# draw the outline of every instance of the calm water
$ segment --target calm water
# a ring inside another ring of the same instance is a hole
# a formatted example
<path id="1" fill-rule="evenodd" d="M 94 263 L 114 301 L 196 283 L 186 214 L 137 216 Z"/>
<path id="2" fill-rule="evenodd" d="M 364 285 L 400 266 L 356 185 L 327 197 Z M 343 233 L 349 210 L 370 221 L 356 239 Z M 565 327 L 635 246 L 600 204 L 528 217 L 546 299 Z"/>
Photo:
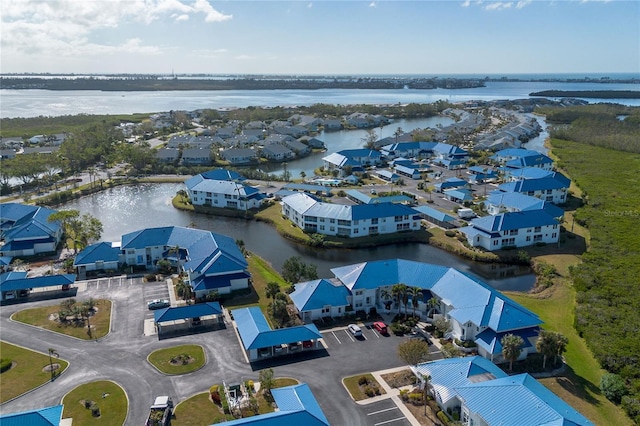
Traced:
<path id="1" fill-rule="evenodd" d="M 332 277 L 331 268 L 360 262 L 394 258 L 401 258 L 449 266 L 477 275 L 495 288 L 502 290 L 526 291 L 532 287 L 535 279 L 527 268 L 499 265 L 489 265 L 465 260 L 428 245 L 420 244 L 401 244 L 354 250 L 319 250 L 293 243 L 279 236 L 273 227 L 267 224 L 260 222 L 195 214 L 174 209 L 170 201 L 177 191 L 185 187 L 181 184 L 146 184 L 142 185 L 114 188 L 65 204 L 62 209 L 76 209 L 83 213 L 88 213 L 99 219 L 104 225 L 102 240 L 109 241 L 120 241 L 122 234 L 149 227 L 170 226 L 193 226 L 243 240 L 248 250 L 259 255 L 280 271 L 285 260 L 292 256 L 300 256 L 307 262 L 317 265 L 319 277 Z"/>
<path id="2" fill-rule="evenodd" d="M 189 111 L 206 108 L 231 108 L 253 106 L 306 106 L 318 103 L 347 105 L 364 104 L 429 103 L 441 100 L 460 102 L 475 100 L 521 99 L 529 97 L 529 93 L 545 90 L 640 90 L 640 84 L 557 83 L 535 82 L 487 82 L 486 87 L 463 89 L 401 90 L 355 90 L 333 89 L 311 90 L 263 90 L 191 91 L 125 92 L 22 90 L 0 90 L 0 117 L 4 118 L 90 114 L 122 114 L 160 112 L 174 110 L 185 110 Z M 640 99 L 613 99 L 605 101 L 640 107 Z M 586 99 L 592 103 L 603 102 L 598 99 Z"/>

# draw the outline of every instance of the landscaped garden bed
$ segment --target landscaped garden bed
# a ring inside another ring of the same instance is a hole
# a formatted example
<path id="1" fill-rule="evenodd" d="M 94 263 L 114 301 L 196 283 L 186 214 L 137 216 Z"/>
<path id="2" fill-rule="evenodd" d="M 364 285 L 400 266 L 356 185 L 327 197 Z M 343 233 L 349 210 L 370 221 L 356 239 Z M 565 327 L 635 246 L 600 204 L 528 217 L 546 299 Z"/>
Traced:
<path id="1" fill-rule="evenodd" d="M 370 372 L 365 374 L 348 377 L 342 380 L 344 385 L 354 400 L 357 401 L 376 396 L 381 395 L 386 393 Z"/>
<path id="2" fill-rule="evenodd" d="M 204 351 L 202 347 L 198 345 L 183 345 L 157 350 L 151 353 L 148 357 L 148 361 L 157 369 L 163 373 L 173 375 L 186 374 L 197 370 L 204 366 L 206 359 Z"/>

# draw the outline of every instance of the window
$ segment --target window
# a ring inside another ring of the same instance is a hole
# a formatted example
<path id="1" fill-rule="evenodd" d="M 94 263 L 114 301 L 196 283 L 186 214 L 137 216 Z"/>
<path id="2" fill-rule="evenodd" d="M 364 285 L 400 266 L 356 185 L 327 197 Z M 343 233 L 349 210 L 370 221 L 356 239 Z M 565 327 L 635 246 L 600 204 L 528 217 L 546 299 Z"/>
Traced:
<path id="1" fill-rule="evenodd" d="M 541 228 L 540 226 L 536 226 L 534 230 L 534 232 L 541 232 Z"/>
<path id="2" fill-rule="evenodd" d="M 550 195 L 551 193 L 552 195 L 552 190 L 550 189 L 546 191 L 546 194 Z"/>
<path id="3" fill-rule="evenodd" d="M 319 228 L 319 230 L 324 231 L 325 229 L 324 225 L 320 225 Z"/>
<path id="4" fill-rule="evenodd" d="M 358 234 L 359 232 L 359 231 L 356 227 L 353 231 L 353 234 Z"/>
<path id="5" fill-rule="evenodd" d="M 363 290 L 356 290 L 355 294 L 356 296 L 360 296 L 363 295 Z"/>
<path id="6" fill-rule="evenodd" d="M 531 236 L 527 236 L 526 239 L 527 242 L 530 242 L 531 240 Z"/>
<path id="7" fill-rule="evenodd" d="M 540 233 L 539 235 L 535 235 L 534 238 L 534 242 L 538 242 L 542 241 L 542 236 Z"/>
<path id="8" fill-rule="evenodd" d="M 378 232 L 378 227 L 376 226 L 372 226 L 370 227 L 369 228 L 369 234 L 377 234 Z"/>
<path id="9" fill-rule="evenodd" d="M 497 246 L 498 244 L 498 240 L 494 240 L 493 243 L 494 246 Z"/>
<path id="10" fill-rule="evenodd" d="M 373 225 L 377 225 L 378 223 L 378 218 L 372 218 L 371 220 L 371 224 Z"/>
<path id="11" fill-rule="evenodd" d="M 558 233 L 552 233 L 552 238 L 556 238 L 557 234 Z"/>
<path id="12" fill-rule="evenodd" d="M 514 229 L 516 230 L 510 230 L 509 235 L 518 235 L 518 229 Z"/>
<path id="13" fill-rule="evenodd" d="M 402 216 L 395 216 L 394 218 L 395 222 L 401 222 L 402 220 Z"/>
<path id="14" fill-rule="evenodd" d="M 331 223 L 335 223 L 335 219 L 329 219 L 330 224 Z"/>

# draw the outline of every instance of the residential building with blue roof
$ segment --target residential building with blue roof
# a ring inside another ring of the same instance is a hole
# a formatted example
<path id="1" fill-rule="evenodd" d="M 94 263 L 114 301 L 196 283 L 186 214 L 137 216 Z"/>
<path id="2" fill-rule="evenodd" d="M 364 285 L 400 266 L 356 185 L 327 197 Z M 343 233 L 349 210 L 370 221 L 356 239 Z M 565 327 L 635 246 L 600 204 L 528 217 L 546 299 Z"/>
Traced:
<path id="1" fill-rule="evenodd" d="M 62 238 L 63 230 L 59 222 L 49 222 L 48 218 L 57 211 L 43 207 L 33 206 L 16 203 L 1 203 L 0 208 L 0 239 L 3 243 L 0 247 L 0 256 L 20 257 L 27 256 L 32 256 L 43 253 L 55 252 Z"/>
<path id="2" fill-rule="evenodd" d="M 235 290 L 248 288 L 250 275 L 247 261 L 234 240 L 227 236 L 203 230 L 174 226 L 147 228 L 122 235 L 120 243 L 103 243 L 89 246 L 78 254 L 77 266 L 83 271 L 96 270 L 108 260 L 112 262 L 113 249 L 119 249 L 118 267 L 124 264 L 154 269 L 160 260 L 167 260 L 180 271 L 186 273 L 187 279 L 197 299 L 216 289 L 221 295 Z"/>
<path id="3" fill-rule="evenodd" d="M 543 178 L 554 175 L 554 171 L 533 167 L 525 167 L 517 169 L 510 169 L 503 167 L 499 169 L 504 176 L 507 181 L 515 181 L 527 179 L 538 179 Z"/>
<path id="4" fill-rule="evenodd" d="M 490 158 L 490 159 L 499 163 L 503 164 L 510 160 L 522 158 L 530 156 L 537 156 L 541 154 L 540 152 L 533 150 L 526 149 L 522 148 L 508 148 L 497 151 Z"/>
<path id="5" fill-rule="evenodd" d="M 325 170 L 338 170 L 341 176 L 346 176 L 349 168 L 353 171 L 363 171 L 365 167 L 381 165 L 383 161 L 381 154 L 377 150 L 366 149 L 354 149 L 342 150 L 335 153 L 332 153 L 322 158 Z"/>
<path id="6" fill-rule="evenodd" d="M 453 202 L 461 204 L 467 202 L 473 201 L 473 194 L 472 190 L 465 188 L 459 188 L 455 189 L 444 190 L 443 194 L 445 198 Z"/>
<path id="7" fill-rule="evenodd" d="M 0 424 L 3 426 L 60 426 L 63 421 L 62 417 L 64 405 L 57 405 L 48 407 L 20 412 L 12 413 L 6 413 L 0 414 Z"/>
<path id="8" fill-rule="evenodd" d="M 555 204 L 566 204 L 568 191 L 571 181 L 559 172 L 553 172 L 551 175 L 537 179 L 525 179 L 504 183 L 498 186 L 498 190 L 504 192 L 516 192 L 539 198 L 545 201 L 551 202 Z"/>
<path id="9" fill-rule="evenodd" d="M 426 220 L 439 226 L 445 228 L 451 228 L 455 227 L 455 223 L 454 223 L 456 219 L 452 216 L 446 213 L 426 205 L 421 206 L 413 207 L 413 209 L 420 213 L 421 217 Z"/>
<path id="10" fill-rule="evenodd" d="M 321 319 L 324 317 L 341 317 L 350 304 L 349 299 L 350 294 L 347 288 L 339 282 L 335 282 L 327 279 L 318 279 L 312 281 L 304 282 L 295 284 L 295 291 L 289 295 L 294 304 L 302 316 L 302 321 L 309 322 Z"/>
<path id="11" fill-rule="evenodd" d="M 237 173 L 222 169 L 216 169 L 195 176 L 187 180 L 185 184 L 191 201 L 194 206 L 202 206 L 243 210 L 256 209 L 260 207 L 266 196 L 257 189 L 243 183 L 245 179 Z"/>
<path id="12" fill-rule="evenodd" d="M 484 202 L 484 207 L 487 212 L 492 215 L 496 215 L 501 213 L 534 210 L 543 210 L 552 217 L 560 219 L 564 216 L 564 210 L 554 204 L 539 198 L 516 192 L 510 192 L 492 191 Z"/>
<path id="13" fill-rule="evenodd" d="M 323 337 L 314 324 L 309 324 L 272 330 L 259 307 L 252 307 L 235 309 L 231 311 L 236 327 L 249 362 L 255 361 L 277 355 L 282 355 L 296 351 L 318 349 L 317 340 Z"/>
<path id="14" fill-rule="evenodd" d="M 465 180 L 460 178 L 455 177 L 451 177 L 439 182 L 434 185 L 436 192 L 443 192 L 444 190 L 463 187 L 469 183 Z"/>
<path id="15" fill-rule="evenodd" d="M 259 415 L 225 422 L 225 425 L 234 426 L 246 425 L 249 426 L 272 426 L 293 425 L 316 426 L 329 426 L 329 423 L 321 408 L 307 384 L 299 384 L 280 388 L 272 389 L 271 393 L 277 409 L 276 411 Z"/>
<path id="16" fill-rule="evenodd" d="M 531 210 L 502 213 L 497 215 L 472 219 L 469 226 L 458 229 L 466 236 L 468 244 L 474 247 L 481 247 L 491 251 L 501 249 L 505 247 L 527 247 L 538 243 L 553 244 L 559 242 L 560 222 L 544 210 L 538 210 Z"/>
<path id="17" fill-rule="evenodd" d="M 87 272 L 96 271 L 117 271 L 120 266 L 121 250 L 118 244 L 110 242 L 100 242 L 88 246 L 79 253 L 74 260 L 73 265 L 77 272 L 80 279 L 86 279 Z"/>
<path id="18" fill-rule="evenodd" d="M 593 423 L 527 373 L 509 376 L 496 366 L 484 358 L 476 357 L 451 358 L 429 362 L 410 367 L 424 387 L 423 377 L 429 376 L 430 392 L 443 411 L 459 411 L 461 423 L 465 425 L 508 425 L 529 426 L 554 425 L 592 426 Z"/>
<path id="19" fill-rule="evenodd" d="M 349 206 L 321 202 L 306 194 L 301 193 L 287 196 L 282 199 L 282 214 L 300 228 L 307 232 L 316 233 L 333 236 L 340 236 L 352 238 L 380 234 L 394 233 L 404 231 L 414 231 L 420 229 L 420 218 L 416 211 L 405 205 L 393 203 L 378 203 Z"/>
<path id="20" fill-rule="evenodd" d="M 346 298 L 352 309 L 368 312 L 371 308 L 382 309 L 391 301 L 384 296 L 390 294 L 395 284 L 402 283 L 422 290 L 415 313 L 426 319 L 432 307 L 428 302 L 434 298 L 438 301 L 437 315 L 449 321 L 451 337 L 479 343 L 478 338 L 483 332 L 485 337 L 490 334 L 511 333 L 521 336 L 526 341 L 522 353 L 523 358 L 536 351 L 535 342 L 542 322 L 538 316 L 510 299 L 480 280 L 453 268 L 401 259 L 391 259 L 356 264 L 333 268 L 334 278 L 301 283 L 291 297 L 302 318 L 306 321 L 313 320 L 319 315 L 342 316 L 344 310 L 338 312 L 333 308 L 342 306 L 346 288 Z M 494 347 L 478 345 L 478 354 L 495 362 L 502 362 L 502 354 L 494 352 Z M 397 301 L 393 301 L 399 311 L 405 307 Z M 413 302 L 409 302 L 407 312 L 413 312 Z"/>

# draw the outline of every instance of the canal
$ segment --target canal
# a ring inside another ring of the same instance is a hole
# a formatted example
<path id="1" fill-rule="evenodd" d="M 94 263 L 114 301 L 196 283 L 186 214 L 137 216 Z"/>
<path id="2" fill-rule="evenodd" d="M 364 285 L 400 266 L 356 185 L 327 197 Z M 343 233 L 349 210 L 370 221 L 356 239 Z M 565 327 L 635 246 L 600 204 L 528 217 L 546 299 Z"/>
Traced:
<path id="1" fill-rule="evenodd" d="M 171 200 L 178 190 L 185 188 L 183 184 L 141 184 L 112 188 L 65 204 L 59 209 L 75 209 L 83 213 L 88 213 L 97 218 L 103 223 L 104 229 L 101 241 L 120 241 L 123 234 L 150 227 L 173 226 L 191 226 L 230 236 L 236 240 L 243 240 L 247 249 L 269 262 L 279 272 L 285 260 L 293 256 L 300 256 L 305 262 L 316 264 L 319 277 L 332 277 L 331 268 L 361 262 L 393 258 L 400 258 L 448 266 L 477 276 L 497 290 L 527 291 L 534 285 L 535 277 L 528 268 L 519 266 L 481 263 L 464 259 L 429 245 L 417 243 L 405 243 L 362 249 L 318 249 L 297 244 L 281 237 L 271 225 L 261 222 L 205 215 L 177 210 L 171 205 Z"/>

